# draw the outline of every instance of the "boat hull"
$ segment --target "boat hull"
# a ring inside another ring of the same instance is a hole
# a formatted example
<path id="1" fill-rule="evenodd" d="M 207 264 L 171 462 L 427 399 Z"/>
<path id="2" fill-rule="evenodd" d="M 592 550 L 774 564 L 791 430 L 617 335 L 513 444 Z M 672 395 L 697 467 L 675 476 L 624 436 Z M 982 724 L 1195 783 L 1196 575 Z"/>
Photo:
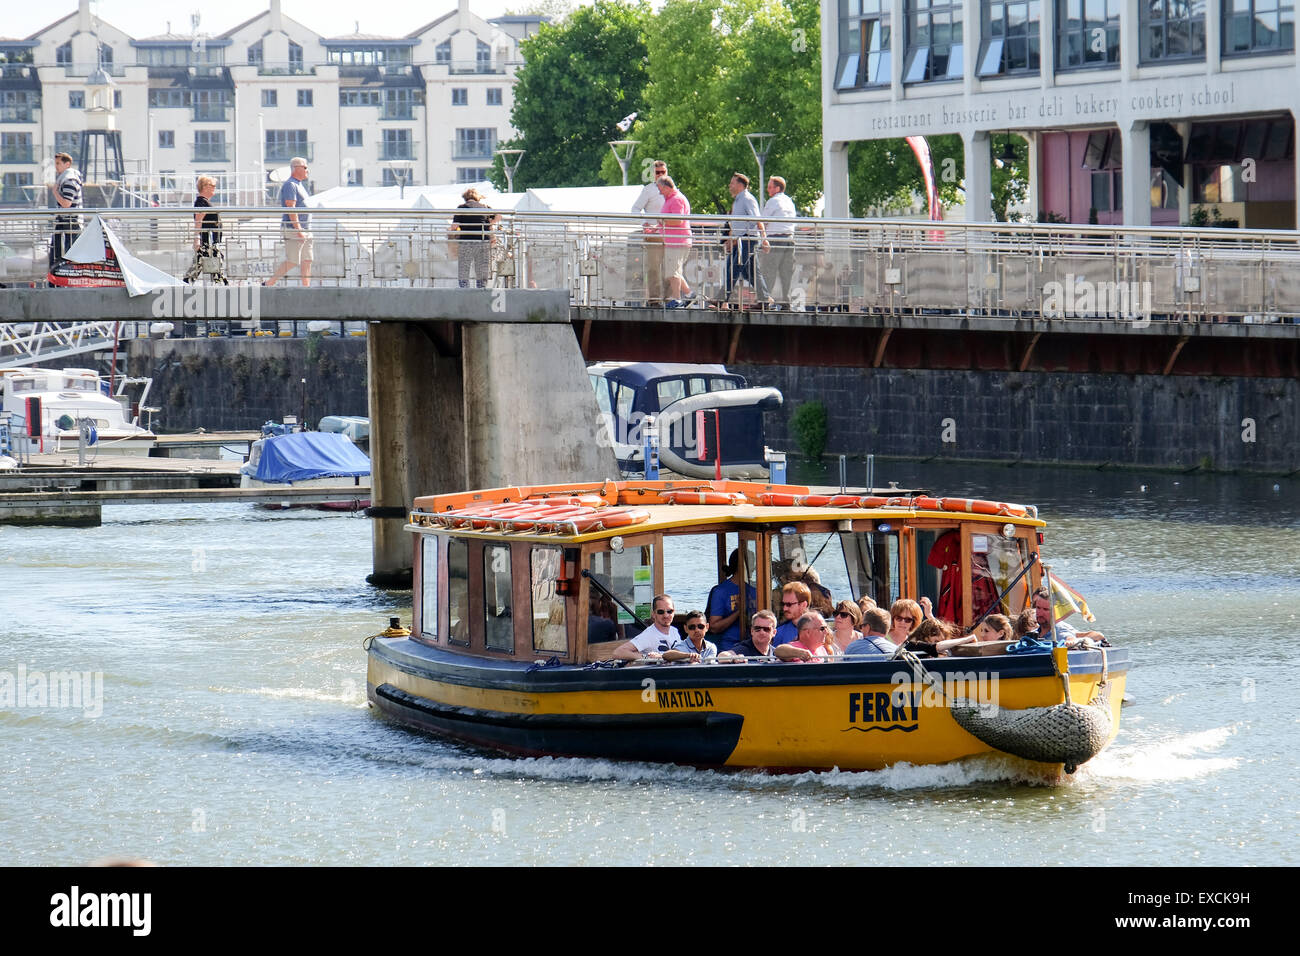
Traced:
<path id="1" fill-rule="evenodd" d="M 382 713 L 406 725 L 475 745 L 515 754 L 588 757 L 783 771 L 880 769 L 897 763 L 936 764 L 995 751 L 955 721 L 950 706 L 960 697 L 1016 710 L 1060 704 L 1063 694 L 1049 654 L 926 661 L 929 684 L 904 662 L 887 660 L 820 664 L 666 665 L 588 670 L 576 667 L 527 668 L 514 663 L 487 661 L 433 648 L 405 638 L 376 639 L 369 650 L 368 697 Z M 1071 700 L 1084 705 L 1098 696 L 1103 666 L 1101 653 L 1071 652 Z M 1110 650 L 1106 662 L 1111 739 L 1117 731 L 1128 661 L 1125 649 Z"/>

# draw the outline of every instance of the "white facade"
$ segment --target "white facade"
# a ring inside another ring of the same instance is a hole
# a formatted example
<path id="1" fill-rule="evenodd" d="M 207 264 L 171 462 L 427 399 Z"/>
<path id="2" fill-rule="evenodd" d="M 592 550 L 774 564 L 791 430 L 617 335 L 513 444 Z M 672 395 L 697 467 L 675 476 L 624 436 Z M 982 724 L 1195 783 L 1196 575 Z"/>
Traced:
<path id="1" fill-rule="evenodd" d="M 1294 226 L 1300 183 L 1294 143 L 1296 113 L 1300 113 L 1300 67 L 1294 38 L 1295 0 L 1195 0 L 1171 6 L 1112 0 L 822 0 L 824 182 L 827 216 L 846 216 L 849 208 L 847 147 L 852 141 L 956 133 L 963 138 L 968 219 L 989 221 L 992 155 L 1012 133 L 1030 141 L 1030 207 L 1039 210 L 1070 206 L 1066 221 L 1077 221 L 1108 199 L 1099 221 L 1138 225 L 1183 221 L 1198 204 L 1245 216 L 1242 225 Z"/>
<path id="2" fill-rule="evenodd" d="M 102 63 L 114 81 L 118 106 L 115 117 L 130 187 L 141 193 L 191 192 L 194 178 L 202 172 L 251 187 L 223 201 L 253 202 L 263 191 L 267 172 L 286 166 L 294 154 L 307 157 L 314 191 L 345 185 L 425 184 L 482 180 L 497 144 L 516 135 L 510 124 L 514 76 L 520 63 L 519 40 L 537 31 L 541 17 L 503 17 L 489 22 L 472 13 L 466 0 L 442 17 L 402 38 L 359 34 L 327 38 L 282 14 L 278 0 L 265 12 L 218 35 L 169 33 L 135 39 L 90 14 L 90 0 L 78 0 L 78 10 L 23 40 L 0 38 L 0 164 L 6 203 L 29 201 L 40 191 L 21 187 L 52 182 L 55 151 L 75 153 L 87 121 L 82 105 L 88 76 Z"/>

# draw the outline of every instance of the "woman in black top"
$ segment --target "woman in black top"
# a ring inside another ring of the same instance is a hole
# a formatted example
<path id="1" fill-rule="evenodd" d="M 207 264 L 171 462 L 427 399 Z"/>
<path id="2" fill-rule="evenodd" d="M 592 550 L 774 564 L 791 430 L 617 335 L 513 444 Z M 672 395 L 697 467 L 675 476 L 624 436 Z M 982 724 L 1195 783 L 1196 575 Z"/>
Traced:
<path id="1" fill-rule="evenodd" d="M 490 271 L 491 225 L 496 215 L 482 202 L 483 196 L 476 188 L 470 187 L 463 194 L 464 201 L 458 210 L 485 210 L 485 212 L 467 211 L 459 212 L 453 216 L 451 232 L 458 243 L 458 283 L 461 288 L 468 287 L 471 270 L 478 288 L 484 288 Z"/>
<path id="2" fill-rule="evenodd" d="M 212 211 L 195 213 L 196 234 L 194 239 L 195 261 L 185 276 L 185 282 L 191 282 L 202 273 L 202 259 L 206 257 L 220 257 L 219 247 L 222 237 L 219 213 Z M 212 205 L 210 201 L 215 192 L 217 183 L 214 178 L 204 175 L 197 179 L 197 196 L 193 205 L 200 209 L 211 209 Z M 223 271 L 215 274 L 213 279 L 224 284 L 226 280 Z"/>

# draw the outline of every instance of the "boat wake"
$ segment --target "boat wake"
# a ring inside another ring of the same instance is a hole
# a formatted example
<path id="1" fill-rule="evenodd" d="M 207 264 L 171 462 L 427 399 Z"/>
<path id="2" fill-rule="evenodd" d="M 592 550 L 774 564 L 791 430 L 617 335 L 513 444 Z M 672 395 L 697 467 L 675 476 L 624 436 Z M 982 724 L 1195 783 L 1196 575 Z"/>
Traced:
<path id="1" fill-rule="evenodd" d="M 1206 756 L 1206 752 L 1219 750 L 1239 729 L 1241 724 L 1232 725 L 1161 739 L 1154 739 L 1126 745 L 1113 744 L 1079 770 L 1094 780 L 1172 781 L 1192 779 L 1236 768 L 1242 760 L 1236 757 Z"/>
<path id="2" fill-rule="evenodd" d="M 347 704 L 359 708 L 364 708 L 366 704 L 364 688 L 355 681 L 347 681 L 344 686 L 335 692 L 310 687 L 292 688 L 278 688 L 268 687 L 244 688 L 213 686 L 210 690 L 216 693 L 261 696 L 273 699 L 306 700 L 322 702 Z"/>

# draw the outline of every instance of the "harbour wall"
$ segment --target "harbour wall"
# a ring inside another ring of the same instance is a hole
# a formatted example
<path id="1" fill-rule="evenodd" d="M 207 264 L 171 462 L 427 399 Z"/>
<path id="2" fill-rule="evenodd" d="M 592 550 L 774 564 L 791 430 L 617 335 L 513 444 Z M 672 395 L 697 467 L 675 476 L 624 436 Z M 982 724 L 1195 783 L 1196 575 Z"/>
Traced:
<path id="1" fill-rule="evenodd" d="M 737 366 L 753 385 L 773 385 L 786 396 L 783 410 L 768 416 L 768 445 L 793 452 L 800 450 L 790 423 L 797 408 L 805 402 L 822 401 L 827 411 L 826 453 L 962 460 L 1016 461 L 1281 473 L 1300 470 L 1300 384 L 1295 379 L 811 367 Z M 130 342 L 130 372 L 155 378 L 148 403 L 163 408 L 157 427 L 160 432 L 251 429 L 301 410 L 305 376 L 307 419 L 313 426 L 323 414 L 367 415 L 366 342 L 361 337 L 313 336 L 303 338 L 140 339 Z"/>

